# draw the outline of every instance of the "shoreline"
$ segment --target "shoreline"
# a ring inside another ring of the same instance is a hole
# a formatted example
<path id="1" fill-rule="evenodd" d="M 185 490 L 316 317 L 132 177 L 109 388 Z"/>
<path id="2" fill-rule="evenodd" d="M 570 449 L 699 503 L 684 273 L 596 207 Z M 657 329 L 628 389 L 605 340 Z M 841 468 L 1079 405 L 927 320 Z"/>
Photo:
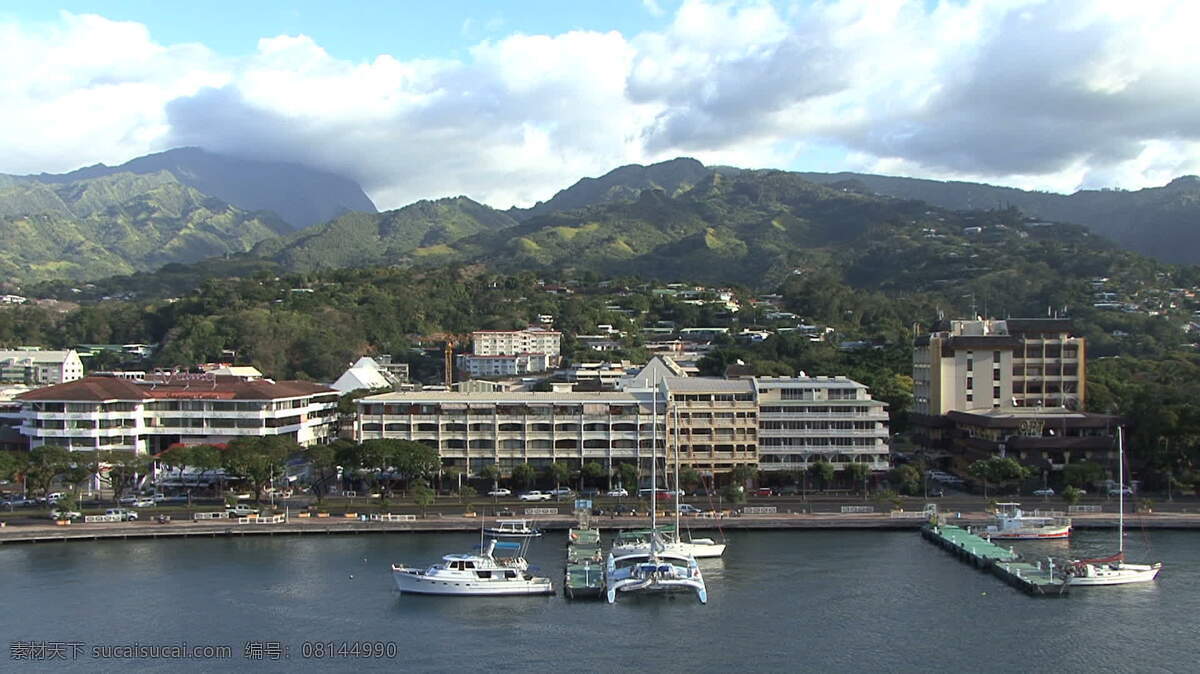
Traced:
<path id="1" fill-rule="evenodd" d="M 279 523 L 224 521 L 175 521 L 164 524 L 145 522 L 57 525 L 12 525 L 0 528 L 0 545 L 109 540 L 135 540 L 169 538 L 372 534 L 385 533 L 446 533 L 479 531 L 481 518 L 444 516 L 396 522 L 368 521 L 332 518 L 315 520 L 294 517 Z M 684 521 L 691 530 L 741 529 L 756 530 L 843 530 L 918 531 L 928 520 L 918 512 L 899 517 L 876 514 L 801 514 L 740 516 L 716 519 L 691 518 Z M 1137 526 L 1153 529 L 1200 530 L 1200 514 L 1165 513 L 1141 515 Z M 591 525 L 606 531 L 649 527 L 649 517 L 591 517 Z M 1074 515 L 1073 527 L 1079 529 L 1111 529 L 1117 526 L 1116 515 Z M 549 531 L 563 531 L 578 524 L 574 517 L 525 517 L 536 520 L 537 527 Z M 963 513 L 961 517 L 949 518 L 949 522 L 965 526 L 985 526 L 992 518 L 984 513 Z"/>

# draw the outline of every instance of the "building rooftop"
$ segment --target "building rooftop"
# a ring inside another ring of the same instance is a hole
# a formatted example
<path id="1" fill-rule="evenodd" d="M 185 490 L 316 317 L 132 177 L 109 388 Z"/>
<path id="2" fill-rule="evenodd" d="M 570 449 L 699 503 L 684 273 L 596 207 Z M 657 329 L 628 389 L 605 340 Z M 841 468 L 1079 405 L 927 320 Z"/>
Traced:
<path id="1" fill-rule="evenodd" d="M 259 400 L 299 397 L 323 393 L 337 393 L 332 389 L 312 382 L 259 380 L 249 381 L 229 378 L 200 376 L 196 377 L 168 377 L 155 381 L 136 381 L 107 377 L 91 377 L 34 390 L 17 396 L 21 401 L 89 401 L 173 399 L 198 399 Z"/>
<path id="2" fill-rule="evenodd" d="M 598 392 L 585 394 L 571 393 L 569 398 L 564 398 L 564 393 L 544 392 L 523 392 L 470 393 L 438 391 L 418 391 L 416 392 L 391 392 L 361 398 L 359 402 L 384 403 L 392 402 L 409 403 L 433 403 L 524 404 L 575 404 L 592 402 L 611 403 L 630 403 L 645 402 L 649 393 L 639 395 L 629 392 Z"/>
<path id="3" fill-rule="evenodd" d="M 722 379 L 707 377 L 668 377 L 663 381 L 669 391 L 673 393 L 754 393 L 754 385 L 752 380 L 744 379 Z"/>

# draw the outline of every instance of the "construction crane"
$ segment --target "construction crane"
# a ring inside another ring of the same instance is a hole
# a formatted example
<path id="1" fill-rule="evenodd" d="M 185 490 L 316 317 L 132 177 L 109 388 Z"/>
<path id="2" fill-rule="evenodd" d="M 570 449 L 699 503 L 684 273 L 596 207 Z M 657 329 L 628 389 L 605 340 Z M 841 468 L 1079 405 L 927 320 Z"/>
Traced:
<path id="1" fill-rule="evenodd" d="M 448 338 L 445 343 L 444 350 L 444 383 L 448 390 L 452 387 L 454 367 L 453 352 L 454 352 L 455 342 L 453 338 Z"/>

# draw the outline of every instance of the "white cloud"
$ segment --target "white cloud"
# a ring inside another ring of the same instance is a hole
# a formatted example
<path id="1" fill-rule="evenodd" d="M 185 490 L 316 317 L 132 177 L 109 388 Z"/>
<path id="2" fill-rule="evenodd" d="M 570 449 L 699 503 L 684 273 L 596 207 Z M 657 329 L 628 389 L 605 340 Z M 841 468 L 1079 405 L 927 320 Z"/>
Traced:
<path id="1" fill-rule="evenodd" d="M 577 30 L 557 35 L 512 34 L 482 41 L 497 22 L 463 24 L 477 42 L 462 59 L 402 61 L 386 55 L 364 62 L 341 60 L 305 35 L 263 37 L 252 56 L 225 60 L 198 44 L 161 45 L 139 24 L 65 13 L 51 25 L 0 24 L 1 170 L 11 172 L 62 171 L 98 161 L 113 163 L 176 144 L 196 144 L 218 151 L 309 163 L 355 176 L 382 207 L 395 207 L 417 198 L 463 193 L 500 207 L 546 198 L 582 175 L 597 175 L 620 164 L 691 155 L 709 163 L 802 168 L 807 149 L 843 149 L 847 168 L 992 182 L 1055 190 L 1114 185 L 1132 189 L 1200 170 L 1200 53 L 1190 47 L 1190 31 L 1200 23 L 1200 4 L 1185 1 L 1130 4 L 1106 0 L 1002 0 L 987 3 L 914 0 L 846 0 L 785 4 L 685 0 L 662 30 L 634 35 Z"/>

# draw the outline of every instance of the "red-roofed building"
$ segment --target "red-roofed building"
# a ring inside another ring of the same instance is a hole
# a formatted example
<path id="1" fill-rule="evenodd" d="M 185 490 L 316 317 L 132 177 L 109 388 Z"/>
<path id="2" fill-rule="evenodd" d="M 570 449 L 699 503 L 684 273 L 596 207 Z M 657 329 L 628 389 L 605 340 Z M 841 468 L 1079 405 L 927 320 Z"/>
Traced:
<path id="1" fill-rule="evenodd" d="M 122 450 L 156 454 L 174 444 L 214 444 L 227 442 L 239 436 L 288 436 L 303 446 L 329 442 L 335 434 L 337 392 L 323 385 L 299 381 L 248 380 L 204 374 L 164 376 L 148 382 L 106 377 L 92 377 L 34 390 L 16 397 L 21 404 L 20 433 L 29 438 L 30 448 L 53 443 L 74 450 Z"/>

